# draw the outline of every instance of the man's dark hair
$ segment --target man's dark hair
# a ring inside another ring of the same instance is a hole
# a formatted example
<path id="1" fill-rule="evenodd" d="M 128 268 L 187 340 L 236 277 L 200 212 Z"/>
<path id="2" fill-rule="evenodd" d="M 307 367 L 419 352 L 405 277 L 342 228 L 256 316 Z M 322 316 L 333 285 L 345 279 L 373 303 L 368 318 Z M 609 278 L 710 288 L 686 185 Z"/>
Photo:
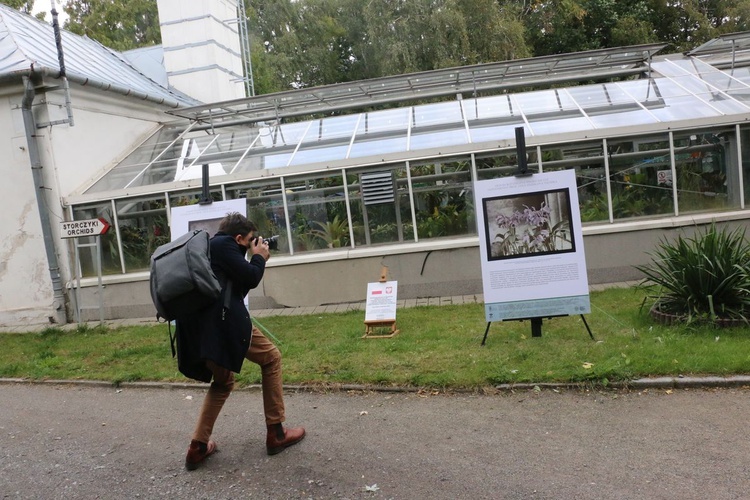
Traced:
<path id="1" fill-rule="evenodd" d="M 233 212 L 227 214 L 220 222 L 218 230 L 233 237 L 240 233 L 243 237 L 253 231 L 257 231 L 257 226 L 243 215 L 238 212 Z"/>

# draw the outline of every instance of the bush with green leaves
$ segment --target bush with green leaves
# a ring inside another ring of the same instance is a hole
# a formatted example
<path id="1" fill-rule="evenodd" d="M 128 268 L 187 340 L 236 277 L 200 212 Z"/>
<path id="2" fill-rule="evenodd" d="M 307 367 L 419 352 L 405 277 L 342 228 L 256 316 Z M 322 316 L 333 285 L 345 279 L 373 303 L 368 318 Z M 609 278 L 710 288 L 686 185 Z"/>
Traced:
<path id="1" fill-rule="evenodd" d="M 691 237 L 678 236 L 675 242 L 663 240 L 651 255 L 653 260 L 650 264 L 635 267 L 645 275 L 642 286 L 657 286 L 658 294 L 649 296 L 654 299 L 653 310 L 677 316 L 687 323 L 702 320 L 716 322 L 727 319 L 743 320 L 746 324 L 750 315 L 750 247 L 745 237 L 745 231 L 740 228 L 730 231 L 726 228 L 719 229 L 713 224 Z"/>

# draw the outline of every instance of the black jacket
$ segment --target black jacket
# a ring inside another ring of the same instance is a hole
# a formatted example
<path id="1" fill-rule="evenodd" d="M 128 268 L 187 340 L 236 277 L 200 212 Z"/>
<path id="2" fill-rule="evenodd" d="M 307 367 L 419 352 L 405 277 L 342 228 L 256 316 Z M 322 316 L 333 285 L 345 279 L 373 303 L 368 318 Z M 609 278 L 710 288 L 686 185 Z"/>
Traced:
<path id="1" fill-rule="evenodd" d="M 259 255 L 253 255 L 248 262 L 245 256 L 245 249 L 241 246 L 229 235 L 219 232 L 210 240 L 211 266 L 222 285 L 222 294 L 218 301 L 210 307 L 176 320 L 176 329 L 178 360 L 178 367 L 181 373 L 190 378 L 210 383 L 212 374 L 205 364 L 205 360 L 212 360 L 217 364 L 234 372 L 239 373 L 250 343 L 252 331 L 252 325 L 248 309 L 244 303 L 244 298 L 250 290 L 258 286 L 263 277 L 265 266 L 265 259 Z"/>

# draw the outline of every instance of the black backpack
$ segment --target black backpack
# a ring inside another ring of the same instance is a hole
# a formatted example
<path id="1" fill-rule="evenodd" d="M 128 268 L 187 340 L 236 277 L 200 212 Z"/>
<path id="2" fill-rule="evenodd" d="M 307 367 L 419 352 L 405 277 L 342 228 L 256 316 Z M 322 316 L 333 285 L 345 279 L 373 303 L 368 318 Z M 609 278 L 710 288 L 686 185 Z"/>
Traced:
<path id="1" fill-rule="evenodd" d="M 221 284 L 211 268 L 209 237 L 205 230 L 194 230 L 167 244 L 158 247 L 151 257 L 150 284 L 151 296 L 157 311 L 157 320 L 162 318 L 168 321 L 179 319 L 187 313 L 193 313 L 215 303 L 221 295 Z M 170 328 L 170 335 L 174 356 L 174 344 Z"/>

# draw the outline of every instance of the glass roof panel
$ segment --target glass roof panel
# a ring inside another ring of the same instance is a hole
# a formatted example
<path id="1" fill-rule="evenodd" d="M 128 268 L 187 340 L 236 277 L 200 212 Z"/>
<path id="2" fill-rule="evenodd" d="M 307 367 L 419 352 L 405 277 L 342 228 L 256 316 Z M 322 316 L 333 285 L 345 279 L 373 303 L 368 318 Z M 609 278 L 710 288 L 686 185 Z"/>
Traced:
<path id="1" fill-rule="evenodd" d="M 349 157 L 354 158 L 383 153 L 405 152 L 407 147 L 407 134 L 411 107 L 364 113 L 360 119 L 350 153 Z"/>
<path id="2" fill-rule="evenodd" d="M 407 145 L 407 139 L 405 131 L 404 134 L 396 137 L 373 134 L 358 140 L 352 145 L 349 158 L 355 158 L 367 156 L 400 152 L 405 152 Z"/>
<path id="3" fill-rule="evenodd" d="M 579 106 L 585 110 L 603 108 L 624 104 L 634 104 L 634 99 L 620 88 L 615 85 L 600 84 L 602 85 L 594 85 L 579 87 L 574 87 L 566 90 Z"/>
<path id="4" fill-rule="evenodd" d="M 139 175 L 148 168 L 153 159 L 168 153 L 169 147 L 189 126 L 189 122 L 182 122 L 178 124 L 170 124 L 163 127 L 154 133 L 123 160 L 89 188 L 89 192 L 96 192 L 122 189 L 131 185 L 153 184 L 142 179 L 137 181 Z"/>
<path id="5" fill-rule="evenodd" d="M 460 101 L 448 102 L 412 107 L 412 120 L 411 135 L 409 141 L 409 150 L 417 150 L 446 145 L 467 144 L 469 141 L 464 122 Z"/>
<path id="6" fill-rule="evenodd" d="M 290 160 L 289 165 L 296 165 L 341 159 L 345 158 L 356 125 L 359 119 L 359 115 L 347 115 L 345 116 L 333 117 L 312 121 L 302 141 L 299 149 Z"/>
<path id="7" fill-rule="evenodd" d="M 295 147 L 301 140 L 310 126 L 310 122 L 296 122 L 279 125 L 272 125 L 261 127 L 260 132 L 260 141 L 261 145 L 267 148 L 272 148 Z"/>
<path id="8" fill-rule="evenodd" d="M 443 146 L 449 146 L 469 143 L 469 138 L 463 124 L 456 124 L 456 126 L 448 129 L 443 129 L 435 131 L 430 131 L 423 133 L 415 133 L 413 130 L 409 142 L 409 150 L 412 151 Z"/>
<path id="9" fill-rule="evenodd" d="M 350 144 L 347 142 L 342 144 L 317 145 L 313 145 L 306 147 L 301 147 L 294 155 L 288 165 L 298 165 L 321 162 L 339 160 L 345 158 Z"/>
<path id="10" fill-rule="evenodd" d="M 110 191 L 124 189 L 147 165 L 137 165 L 119 166 L 111 170 L 105 175 L 93 184 L 86 192 L 97 192 Z M 152 183 L 158 183 L 158 181 Z"/>
<path id="11" fill-rule="evenodd" d="M 750 85 L 750 67 L 744 67 L 740 68 L 736 68 L 726 71 L 725 73 L 742 82 L 746 84 Z"/>
<path id="12" fill-rule="evenodd" d="M 676 97 L 680 97 L 688 95 L 691 95 L 689 91 L 679 85 L 671 79 L 664 78 L 660 78 L 657 80 L 657 84 L 660 96 L 665 99 Z M 624 85 L 623 88 L 627 91 L 629 87 Z"/>
<path id="13" fill-rule="evenodd" d="M 576 110 L 575 113 L 579 116 L 567 116 L 562 118 L 558 116 L 551 116 L 545 119 L 535 120 L 530 120 L 531 135 L 535 136 L 555 134 L 577 131 L 590 130 L 592 126 L 591 122 L 585 117 L 581 115 L 580 111 Z"/>
<path id="14" fill-rule="evenodd" d="M 412 107 L 412 128 L 416 128 L 451 123 L 463 123 L 462 111 L 459 100 L 441 103 Z"/>
<path id="15" fill-rule="evenodd" d="M 694 94 L 713 91 L 713 87 L 703 80 L 692 75 L 687 75 L 683 76 L 670 78 L 674 83 L 687 90 L 687 92 Z"/>
<path id="16" fill-rule="evenodd" d="M 524 126 L 524 122 L 520 117 L 513 120 L 502 123 L 498 123 L 483 125 L 469 125 L 469 134 L 471 137 L 471 142 L 475 144 L 483 142 L 496 141 L 508 137 L 515 137 L 515 133 L 516 127 Z"/>
<path id="17" fill-rule="evenodd" d="M 293 151 L 289 152 L 281 152 L 275 153 L 265 154 L 260 157 L 261 164 L 261 168 L 266 169 L 270 169 L 284 167 L 288 166 L 293 155 Z"/>
<path id="18" fill-rule="evenodd" d="M 630 96 L 636 101 L 647 106 L 654 103 L 663 103 L 662 94 L 656 80 L 652 79 L 643 79 L 626 82 L 628 84 L 620 83 L 615 83 L 614 86 L 615 86 Z M 658 81 L 661 82 L 662 78 Z"/>
<path id="19" fill-rule="evenodd" d="M 699 68 L 696 64 L 696 60 L 682 59 L 677 59 L 669 58 L 662 61 L 656 62 L 652 64 L 652 68 L 664 76 L 671 77 L 683 76 L 687 74 L 691 74 L 695 75 L 699 74 Z M 711 66 L 707 66 L 715 71 Z"/>
<path id="20" fill-rule="evenodd" d="M 352 138 L 359 115 L 350 115 L 330 117 L 315 121 L 311 128 L 305 136 L 302 142 L 303 146 L 308 143 L 313 142 L 328 141 L 334 139 L 338 139 L 345 138 L 347 142 Z"/>
<path id="21" fill-rule="evenodd" d="M 428 150 L 439 151 L 441 147 L 514 139 L 516 126 L 524 126 L 530 136 L 536 136 L 743 113 L 750 111 L 744 102 L 750 103 L 750 68 L 732 70 L 732 77 L 700 61 L 689 62 L 663 60 L 654 74 L 667 74 L 671 76 L 578 86 L 453 100 L 416 106 L 403 107 L 287 123 L 243 121 L 239 122 L 198 122 L 188 131 L 189 122 L 165 126 L 89 189 L 87 193 L 109 191 L 200 177 L 197 172 L 203 164 L 208 164 L 213 175 L 235 174 L 263 169 L 371 157 L 364 162 L 378 161 L 383 155 Z M 527 60 L 485 67 L 460 68 L 368 82 L 356 82 L 332 88 L 320 88 L 274 96 L 275 102 L 290 102 L 297 106 L 318 106 L 326 98 L 349 99 L 350 92 L 390 92 L 401 84 L 400 92 L 420 92 L 438 86 L 447 89 L 469 74 L 487 79 L 508 78 L 508 73 L 521 70 L 516 79 L 553 74 L 562 65 L 573 69 L 578 63 L 589 69 L 599 63 L 593 59 L 610 58 L 621 53 Z M 239 100 L 211 105 L 211 110 L 228 110 L 233 113 L 250 102 L 260 105 L 260 101 Z M 611 58 L 606 64 L 611 68 L 614 63 Z M 192 168 L 193 174 L 183 173 Z"/>
<path id="22" fill-rule="evenodd" d="M 628 47 L 601 49 L 571 54 L 560 54 L 517 60 L 505 61 L 386 77 L 377 79 L 329 85 L 312 89 L 302 89 L 257 96 L 220 103 L 214 103 L 169 111 L 169 113 L 191 119 L 210 121 L 241 117 L 257 121 L 305 115 L 314 111 L 323 112 L 397 102 L 402 104 L 411 100 L 427 97 L 453 96 L 460 92 L 473 93 L 484 90 L 496 90 L 514 88 L 533 82 L 544 85 L 552 77 L 557 81 L 581 81 L 583 75 L 593 78 L 627 76 L 643 72 L 647 59 L 664 48 L 667 44 L 649 44 Z"/>
<path id="23" fill-rule="evenodd" d="M 494 121 L 493 123 L 481 122 L 476 122 L 470 125 L 470 135 L 472 143 L 478 143 L 490 141 L 496 141 L 505 138 L 515 137 L 515 128 L 525 124 L 521 117 L 517 117 L 501 122 Z"/>
<path id="24" fill-rule="evenodd" d="M 733 114 L 746 112 L 750 111 L 750 108 L 746 105 L 738 101 L 724 93 L 716 92 L 700 94 L 697 96 L 723 114 Z"/>
<path id="25" fill-rule="evenodd" d="M 399 108 L 388 110 L 364 113 L 360 121 L 356 133 L 356 139 L 359 139 L 362 135 L 386 132 L 401 131 L 405 134 L 408 127 L 410 108 Z"/>
<path id="26" fill-rule="evenodd" d="M 744 50 L 750 48 L 750 31 L 724 34 L 705 43 L 687 53 L 689 55 L 700 55 L 732 52 L 734 50 Z"/>
<path id="27" fill-rule="evenodd" d="M 516 113 L 516 106 L 524 115 L 529 116 L 535 114 L 545 114 L 574 110 L 578 111 L 578 107 L 568 93 L 560 89 L 538 91 L 519 94 L 511 94 L 511 100 Z"/>
<path id="28" fill-rule="evenodd" d="M 702 75 L 702 79 L 707 82 L 718 90 L 725 91 L 739 89 L 745 90 L 749 88 L 747 84 L 724 73 L 718 72 L 709 74 Z"/>
<path id="29" fill-rule="evenodd" d="M 621 111 L 598 114 L 590 114 L 589 118 L 596 129 L 620 126 L 625 123 L 632 126 L 635 125 L 658 123 L 654 115 L 639 107 L 638 109 L 630 110 L 621 110 Z"/>
<path id="30" fill-rule="evenodd" d="M 510 99 L 509 95 L 497 96 L 463 100 L 463 110 L 466 115 L 468 121 L 490 119 L 495 118 L 511 117 L 513 114 L 510 108 Z"/>
<path id="31" fill-rule="evenodd" d="M 695 118 L 717 116 L 721 115 L 715 109 L 691 95 L 678 96 L 670 97 L 667 102 L 668 105 L 662 108 L 649 109 L 660 121 L 665 122 Z"/>
<path id="32" fill-rule="evenodd" d="M 263 167 L 262 154 L 258 154 L 257 152 L 264 149 L 258 139 L 245 154 L 245 151 L 234 164 L 229 173 L 237 173 L 248 172 L 262 169 Z"/>

